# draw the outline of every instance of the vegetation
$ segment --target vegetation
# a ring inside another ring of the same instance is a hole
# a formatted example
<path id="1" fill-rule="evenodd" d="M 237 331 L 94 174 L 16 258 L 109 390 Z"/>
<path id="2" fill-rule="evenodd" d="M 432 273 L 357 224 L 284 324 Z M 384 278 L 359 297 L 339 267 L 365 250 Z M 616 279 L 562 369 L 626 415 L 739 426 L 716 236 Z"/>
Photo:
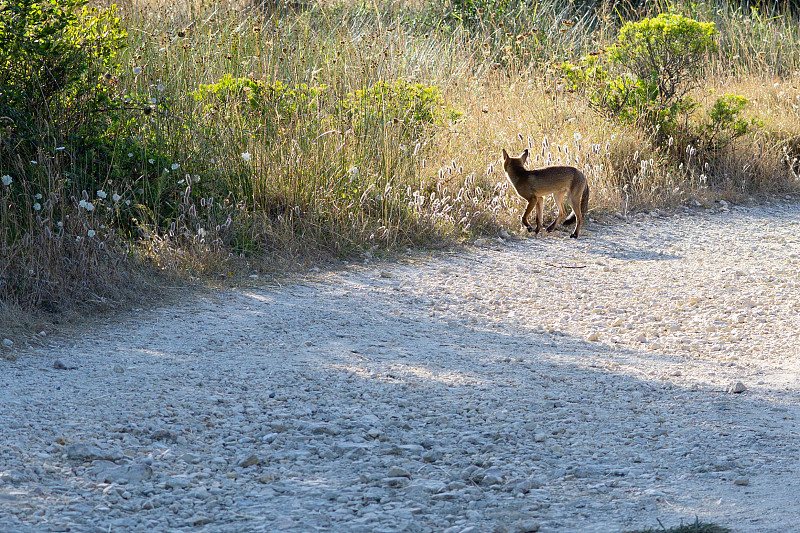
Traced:
<path id="1" fill-rule="evenodd" d="M 796 14 L 721 2 L 630 4 L 503 0 L 462 0 L 445 3 L 270 3 L 213 9 L 191 2 L 89 8 L 82 0 L 0 0 L 0 301 L 7 313 L 15 309 L 56 312 L 110 306 L 141 296 L 141 273 L 210 279 L 332 260 L 357 260 L 410 247 L 440 247 L 517 229 L 521 205 L 509 191 L 498 162 L 500 150 L 533 149 L 533 164 L 572 164 L 584 170 L 592 184 L 594 216 L 623 210 L 665 208 L 798 190 L 800 167 L 800 31 Z"/>

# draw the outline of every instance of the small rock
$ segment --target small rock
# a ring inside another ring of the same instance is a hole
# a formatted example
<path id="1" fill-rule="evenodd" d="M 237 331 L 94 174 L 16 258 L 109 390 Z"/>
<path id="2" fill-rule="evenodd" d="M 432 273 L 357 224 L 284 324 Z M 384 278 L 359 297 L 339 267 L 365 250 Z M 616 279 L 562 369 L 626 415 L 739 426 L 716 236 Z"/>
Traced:
<path id="1" fill-rule="evenodd" d="M 243 459 L 238 462 L 238 466 L 245 468 L 255 465 L 259 464 L 260 458 L 255 454 L 253 454 Z"/>
<path id="2" fill-rule="evenodd" d="M 587 337 L 587 341 L 592 342 L 594 342 L 599 341 L 600 337 L 599 333 L 595 332 L 593 332 Z"/>
<path id="3" fill-rule="evenodd" d="M 2 345 L 7 348 L 9 348 L 13 347 L 14 343 L 11 339 L 5 338 L 2 341 Z"/>
<path id="4" fill-rule="evenodd" d="M 166 429 L 159 429 L 154 431 L 151 435 L 151 437 L 154 441 L 158 440 L 167 441 L 177 442 L 178 438 L 178 435 L 171 431 Z"/>
<path id="5" fill-rule="evenodd" d="M 394 477 L 401 477 L 410 478 L 412 474 L 407 470 L 401 467 L 397 466 L 391 466 L 388 471 L 387 476 L 391 478 Z"/>
<path id="6" fill-rule="evenodd" d="M 748 486 L 750 482 L 749 477 L 744 476 L 740 476 L 733 480 L 734 485 L 741 486 Z"/>
<path id="7" fill-rule="evenodd" d="M 118 450 L 105 450 L 93 445 L 82 443 L 76 443 L 68 447 L 66 451 L 68 459 L 78 461 L 86 462 L 91 461 L 102 460 L 114 462 L 123 458 L 124 454 Z"/>
<path id="8" fill-rule="evenodd" d="M 182 489 L 188 487 L 190 483 L 190 481 L 188 477 L 180 475 L 169 477 L 165 482 L 165 487 L 171 489 Z"/>
<path id="9" fill-rule="evenodd" d="M 545 442 L 547 438 L 546 434 L 542 432 L 541 432 L 534 434 L 534 441 L 537 442 Z"/>
<path id="10" fill-rule="evenodd" d="M 394 274 L 388 271 L 381 271 L 380 273 L 380 277 L 383 278 L 393 278 L 394 276 Z"/>
<path id="11" fill-rule="evenodd" d="M 117 364 L 116 364 L 113 369 L 114 372 L 117 373 L 121 374 L 124 373 L 125 370 L 124 369 L 121 365 Z"/>
<path id="12" fill-rule="evenodd" d="M 54 370 L 55 369 L 62 370 L 69 370 L 77 368 L 77 367 L 72 366 L 68 366 L 64 361 L 60 359 L 56 359 L 53 365 Z"/>
<path id="13" fill-rule="evenodd" d="M 741 382 L 736 382 L 730 384 L 727 390 L 728 394 L 738 394 L 743 392 L 747 390 L 747 387 Z"/>
<path id="14" fill-rule="evenodd" d="M 527 520 L 515 523 L 512 531 L 515 533 L 533 533 L 538 532 L 541 526 L 538 522 Z"/>

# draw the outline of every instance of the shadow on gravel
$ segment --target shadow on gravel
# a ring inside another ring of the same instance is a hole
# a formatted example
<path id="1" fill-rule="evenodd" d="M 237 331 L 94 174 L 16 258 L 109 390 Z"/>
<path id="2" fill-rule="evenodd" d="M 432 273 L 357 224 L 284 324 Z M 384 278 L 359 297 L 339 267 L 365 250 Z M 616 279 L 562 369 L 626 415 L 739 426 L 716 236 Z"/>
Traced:
<path id="1" fill-rule="evenodd" d="M 185 337 L 179 350 L 166 339 L 151 341 L 152 328 L 143 328 L 129 338 L 126 373 L 79 369 L 74 376 L 99 393 L 93 398 L 78 397 L 67 387 L 66 374 L 48 370 L 33 389 L 25 384 L 34 366 L 0 382 L 27 399 L 24 404 L 4 406 L 3 418 L 19 420 L 5 429 L 26 442 L 24 454 L 32 472 L 0 483 L 0 513 L 21 531 L 35 531 L 47 521 L 79 531 L 110 528 L 215 531 L 438 532 L 457 525 L 482 531 L 513 531 L 536 522 L 543 531 L 618 532 L 627 529 L 692 522 L 695 518 L 732 527 L 736 532 L 791 529 L 798 519 L 796 405 L 767 404 L 748 392 L 737 396 L 692 386 L 666 372 L 678 363 L 656 352 L 620 350 L 557 333 L 537 333 L 513 323 L 469 322 L 392 298 L 392 293 L 364 293 L 364 300 L 307 285 L 276 295 L 264 290 L 247 293 L 247 308 L 230 309 L 222 327 L 177 316 L 164 316 L 158 329 Z M 68 460 L 49 450 L 57 436 L 65 445 L 84 440 L 91 432 L 121 447 L 129 464 L 150 464 L 152 477 L 134 482 L 102 483 L 108 474 L 89 462 Z M 129 400 L 115 412 L 100 397 L 117 394 Z M 58 434 L 43 436 L 38 428 L 59 426 Z"/>

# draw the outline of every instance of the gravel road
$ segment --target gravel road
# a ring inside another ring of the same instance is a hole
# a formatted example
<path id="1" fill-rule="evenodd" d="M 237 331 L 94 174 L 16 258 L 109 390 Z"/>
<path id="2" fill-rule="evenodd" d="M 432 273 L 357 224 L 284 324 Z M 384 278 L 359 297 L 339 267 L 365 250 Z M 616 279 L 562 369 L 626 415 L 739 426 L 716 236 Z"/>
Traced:
<path id="1" fill-rule="evenodd" d="M 318 272 L 295 282 L 196 295 L 175 305 L 143 310 L 92 325 L 80 337 L 49 334 L 42 345 L 21 350 L 5 344 L 0 364 L 0 532 L 52 532 L 429 532 L 433 533 L 616 532 L 708 520 L 742 533 L 790 532 L 800 527 L 800 209 L 797 200 L 779 200 L 766 205 L 717 207 L 672 215 L 642 215 L 612 224 L 588 223 L 577 242 L 564 233 L 504 241 L 484 240 L 470 250 L 391 263 L 352 265 L 338 272 Z"/>

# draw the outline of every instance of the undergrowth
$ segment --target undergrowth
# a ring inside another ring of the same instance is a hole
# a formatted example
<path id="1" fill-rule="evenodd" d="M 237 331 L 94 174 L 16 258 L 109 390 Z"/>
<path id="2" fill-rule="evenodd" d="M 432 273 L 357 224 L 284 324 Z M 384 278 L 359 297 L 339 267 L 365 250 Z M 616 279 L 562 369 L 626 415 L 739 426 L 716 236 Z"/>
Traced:
<path id="1" fill-rule="evenodd" d="M 141 296 L 141 273 L 205 280 L 395 253 L 410 247 L 436 248 L 517 229 L 521 205 L 509 189 L 499 165 L 499 151 L 531 149 L 533 165 L 570 164 L 584 170 L 592 186 L 591 210 L 596 214 L 706 202 L 797 190 L 800 167 L 800 35 L 796 15 L 723 3 L 588 3 L 560 1 L 473 0 L 444 3 L 275 3 L 210 6 L 195 2 L 87 7 L 80 1 L 1 0 L 0 11 L 0 301 L 6 314 L 19 310 L 56 313 L 116 306 Z M 661 15 L 713 26 L 713 41 L 697 53 L 690 80 L 671 101 L 645 70 L 624 70 L 639 56 L 619 55 L 636 49 L 623 29 Z"/>

